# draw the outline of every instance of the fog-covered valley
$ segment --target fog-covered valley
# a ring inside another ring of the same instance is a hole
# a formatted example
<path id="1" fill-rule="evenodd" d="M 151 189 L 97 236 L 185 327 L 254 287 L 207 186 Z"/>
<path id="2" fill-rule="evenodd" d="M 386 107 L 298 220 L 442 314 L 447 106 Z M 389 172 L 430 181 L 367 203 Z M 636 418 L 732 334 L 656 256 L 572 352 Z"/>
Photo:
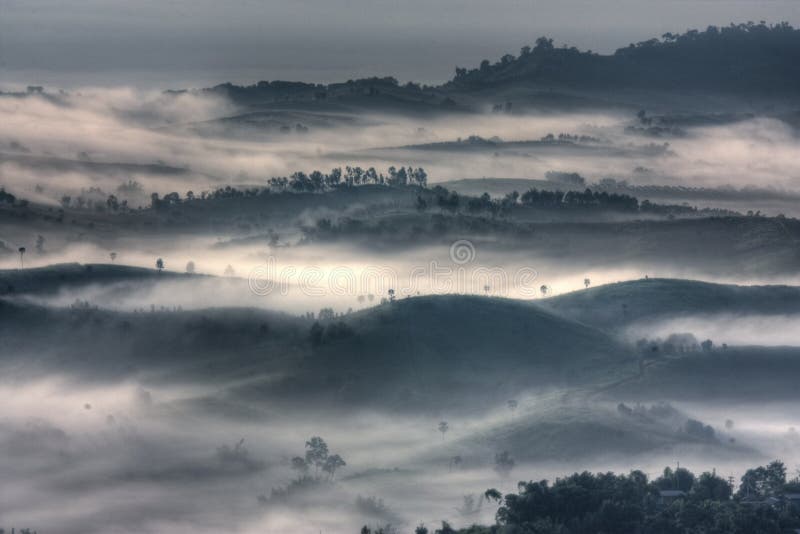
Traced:
<path id="1" fill-rule="evenodd" d="M 280 82 L 155 91 L 127 87 L 43 88 L 0 92 L 0 528 L 45 533 L 232 532 L 427 533 L 785 532 L 800 525 L 792 495 L 800 494 L 798 397 L 800 296 L 798 109 L 790 64 L 767 60 L 761 77 L 784 88 L 768 91 L 753 80 L 732 83 L 729 70 L 718 68 L 719 84 L 694 71 L 676 72 L 678 86 L 660 85 L 673 47 L 715 50 L 715 39 L 797 39 L 793 28 L 753 24 L 666 37 L 605 56 L 552 45 L 547 39 L 474 69 L 457 68 L 454 79 L 436 87 L 374 77 L 330 85 Z M 718 526 L 689 527 L 691 506 L 703 507 Z M 613 496 L 597 488 L 615 471 Z M 759 55 L 768 48 L 721 41 Z"/>

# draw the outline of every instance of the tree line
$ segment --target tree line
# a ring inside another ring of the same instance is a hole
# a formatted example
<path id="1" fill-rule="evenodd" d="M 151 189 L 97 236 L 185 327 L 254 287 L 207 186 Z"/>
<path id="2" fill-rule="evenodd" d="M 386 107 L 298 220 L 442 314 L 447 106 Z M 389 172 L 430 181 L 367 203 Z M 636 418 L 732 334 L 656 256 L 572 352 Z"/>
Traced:
<path id="1" fill-rule="evenodd" d="M 785 464 L 776 460 L 767 465 L 748 469 L 741 478 L 738 489 L 734 491 L 732 478 L 727 480 L 712 471 L 697 475 L 682 467 L 665 469 L 661 475 L 651 481 L 643 471 L 634 470 L 627 474 L 581 472 L 551 482 L 546 480 L 519 482 L 517 492 L 503 495 L 496 489 L 486 490 L 485 497 L 498 503 L 495 525 L 470 527 L 457 530 L 445 522 L 435 534 L 596 534 L 601 533 L 652 534 L 780 534 L 800 528 L 799 479 L 787 481 Z M 427 534 L 429 530 L 422 525 L 416 529 L 416 534 Z"/>

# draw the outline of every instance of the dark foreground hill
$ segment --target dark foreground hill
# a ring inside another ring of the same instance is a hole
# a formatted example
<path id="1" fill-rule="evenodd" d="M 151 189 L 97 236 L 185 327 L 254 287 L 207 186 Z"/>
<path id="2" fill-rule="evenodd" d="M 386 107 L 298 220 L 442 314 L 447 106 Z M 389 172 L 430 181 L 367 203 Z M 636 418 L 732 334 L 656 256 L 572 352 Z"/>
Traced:
<path id="1" fill-rule="evenodd" d="M 146 381 L 195 382 L 230 386 L 225 396 L 258 405 L 265 403 L 332 408 L 353 405 L 429 411 L 448 406 L 455 408 L 479 408 L 501 403 L 523 389 L 609 382 L 635 371 L 635 364 L 629 350 L 599 331 L 561 318 L 524 302 L 461 296 L 416 298 L 390 303 L 330 321 L 319 321 L 252 309 L 215 309 L 181 312 L 122 313 L 80 306 L 62 310 L 4 301 L 0 307 L 0 333 L 4 340 L 0 354 L 5 365 L 22 375 L 67 374 L 79 380 L 115 380 L 135 377 Z"/>
<path id="2" fill-rule="evenodd" d="M 330 380 L 332 369 L 345 379 L 336 385 L 336 396 L 354 402 L 369 400 L 378 388 L 383 401 L 396 406 L 415 407 L 468 404 L 478 400 L 502 404 L 517 393 L 531 388 L 573 386 L 608 382 L 634 371 L 635 363 L 629 350 L 599 331 L 558 317 L 525 302 L 469 296 L 431 296 L 407 299 L 356 314 L 346 322 L 353 328 L 353 335 L 323 343 L 315 349 L 300 379 L 310 384 L 322 384 Z"/>
<path id="3" fill-rule="evenodd" d="M 736 314 L 769 314 L 800 313 L 800 288 L 791 286 L 737 286 L 676 279 L 643 279 L 599 286 L 554 297 L 541 302 L 546 308 L 567 318 L 600 328 L 614 330 L 639 320 L 661 318 L 683 314 L 725 313 Z"/>

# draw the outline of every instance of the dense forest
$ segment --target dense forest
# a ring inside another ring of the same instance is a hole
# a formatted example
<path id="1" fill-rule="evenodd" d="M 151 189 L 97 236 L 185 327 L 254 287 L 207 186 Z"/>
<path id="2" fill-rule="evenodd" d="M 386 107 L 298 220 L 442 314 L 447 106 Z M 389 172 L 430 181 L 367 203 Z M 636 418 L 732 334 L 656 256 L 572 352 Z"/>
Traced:
<path id="1" fill-rule="evenodd" d="M 773 461 L 767 465 L 748 469 L 742 477 L 738 490 L 734 493 L 732 480 L 723 479 L 713 471 L 697 475 L 684 468 L 665 468 L 662 475 L 651 481 L 642 471 L 633 471 L 626 475 L 584 472 L 557 479 L 551 484 L 547 480 L 519 482 L 517 493 L 502 494 L 495 489 L 486 490 L 483 498 L 499 503 L 495 526 L 475 526 L 457 530 L 445 522 L 440 529 L 430 531 L 440 534 L 585 534 L 609 533 L 686 534 L 692 533 L 759 534 L 794 532 L 800 525 L 800 484 L 798 480 L 787 481 L 786 468 L 781 461 Z M 415 534 L 428 534 L 428 528 L 420 524 Z M 374 531 L 365 525 L 361 534 L 369 534 Z M 375 533 L 392 531 L 378 528 Z"/>

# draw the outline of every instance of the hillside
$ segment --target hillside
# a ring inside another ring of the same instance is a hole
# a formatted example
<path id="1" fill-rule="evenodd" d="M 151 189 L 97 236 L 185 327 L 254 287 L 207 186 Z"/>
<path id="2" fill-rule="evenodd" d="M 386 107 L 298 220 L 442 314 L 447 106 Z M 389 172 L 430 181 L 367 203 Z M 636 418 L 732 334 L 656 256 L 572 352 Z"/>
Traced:
<path id="1" fill-rule="evenodd" d="M 232 386 L 224 396 L 276 403 L 333 407 L 353 404 L 401 409 L 431 410 L 446 404 L 455 409 L 485 407 L 487 402 L 501 402 L 525 388 L 608 382 L 634 371 L 635 365 L 628 350 L 599 331 L 560 318 L 524 302 L 463 296 L 418 297 L 375 307 L 337 319 L 318 321 L 323 329 L 315 339 L 311 319 L 249 309 L 221 309 L 124 313 L 89 308 L 53 309 L 5 302 L 1 308 L 2 360 L 34 375 L 47 368 L 83 379 L 117 380 L 126 377 L 144 377 L 148 379 L 226 383 Z"/>
<path id="2" fill-rule="evenodd" d="M 695 314 L 710 313 L 775 314 L 800 312 L 800 288 L 789 286 L 740 286 L 709 283 L 689 280 L 667 279 L 645 279 L 610 284 L 553 297 L 540 303 L 547 309 L 564 317 L 603 329 L 616 330 L 634 321 L 688 313 Z"/>
<path id="3" fill-rule="evenodd" d="M 771 25 L 748 23 L 718 27 L 712 26 L 703 31 L 690 30 L 682 34 L 667 33 L 662 36 L 619 48 L 612 54 L 604 55 L 567 46 L 555 46 L 552 39 L 540 37 L 533 46 L 523 46 L 518 55 L 507 54 L 494 63 L 484 59 L 477 68 L 457 68 L 454 79 L 440 86 L 428 86 L 410 82 L 402 85 L 393 77 L 352 79 L 344 83 L 318 84 L 278 81 L 262 81 L 247 87 L 226 83 L 202 91 L 227 97 L 246 110 L 302 110 L 314 113 L 339 113 L 374 111 L 411 115 L 482 110 L 490 103 L 508 111 L 531 107 L 544 110 L 639 106 L 661 102 L 667 106 L 708 111 L 710 106 L 723 110 L 732 104 L 717 96 L 785 100 L 791 109 L 793 99 L 800 91 L 800 66 L 795 60 L 800 50 L 800 31 L 785 23 Z"/>
<path id="4" fill-rule="evenodd" d="M 525 302 L 469 296 L 431 296 L 406 299 L 358 313 L 346 321 L 355 329 L 355 336 L 320 346 L 310 361 L 306 378 L 311 381 L 330 379 L 315 370 L 321 367 L 335 368 L 348 379 L 339 385 L 338 396 L 359 402 L 373 395 L 377 376 L 383 402 L 408 407 L 428 407 L 445 403 L 454 407 L 461 403 L 471 404 L 475 401 L 501 403 L 518 392 L 531 387 L 556 387 L 614 380 L 619 372 L 633 372 L 635 365 L 628 350 L 599 331 L 564 320 Z"/>
<path id="5" fill-rule="evenodd" d="M 161 272 L 154 269 L 112 264 L 92 264 L 66 263 L 34 268 L 0 270 L 0 295 L 29 294 L 41 294 L 52 293 L 64 288 L 85 286 L 92 284 L 107 284 L 126 281 L 153 281 L 180 278 L 184 278 L 189 275 L 167 271 Z"/>
<path id="6" fill-rule="evenodd" d="M 535 47 L 523 47 L 518 57 L 508 54 L 492 65 L 487 59 L 476 69 L 457 69 L 455 78 L 446 86 L 455 91 L 519 83 L 534 84 L 539 87 L 562 87 L 578 89 L 645 89 L 657 91 L 708 92 L 755 94 L 760 96 L 795 95 L 800 91 L 800 67 L 794 59 L 800 51 L 800 31 L 785 23 L 772 26 L 750 23 L 717 28 L 713 26 L 704 31 L 691 30 L 683 34 L 666 33 L 661 39 L 655 38 L 618 49 L 612 55 L 600 55 L 590 51 L 582 52 L 573 47 L 555 47 L 551 39 L 539 38 Z"/>
<path id="7" fill-rule="evenodd" d="M 800 372 L 800 349 L 795 347 L 729 347 L 725 349 L 718 348 L 710 353 L 695 353 L 682 357 L 663 358 L 648 366 L 644 378 L 625 382 L 603 393 L 608 397 L 638 402 L 668 399 L 713 403 L 771 402 L 794 401 L 798 398 L 797 377 Z"/>

